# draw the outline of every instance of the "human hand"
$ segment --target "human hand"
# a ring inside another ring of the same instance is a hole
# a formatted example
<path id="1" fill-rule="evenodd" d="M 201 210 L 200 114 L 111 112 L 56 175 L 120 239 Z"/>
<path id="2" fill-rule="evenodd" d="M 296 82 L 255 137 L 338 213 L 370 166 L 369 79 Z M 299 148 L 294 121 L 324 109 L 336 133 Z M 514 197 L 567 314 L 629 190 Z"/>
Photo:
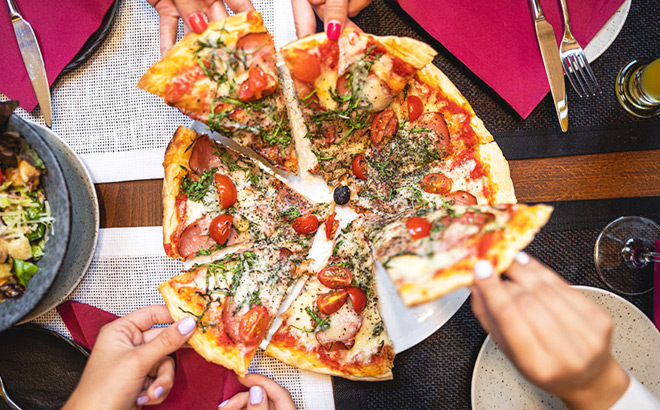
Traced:
<path id="1" fill-rule="evenodd" d="M 297 36 L 301 38 L 316 32 L 316 26 L 315 11 L 324 22 L 324 29 L 329 39 L 334 41 L 338 39 L 341 32 L 344 27 L 350 27 L 361 32 L 362 30 L 350 20 L 347 18 L 356 16 L 359 12 L 369 4 L 372 0 L 291 0 L 292 4 Z"/>
<path id="2" fill-rule="evenodd" d="M 522 251 L 505 274 L 511 280 L 506 281 L 493 274 L 493 269 L 488 261 L 479 261 L 475 267 L 476 282 L 472 288 L 472 310 L 485 329 L 524 377 L 544 390 L 559 397 L 572 409 L 607 409 L 622 396 L 629 384 L 629 376 L 610 353 L 611 339 L 614 326 L 611 318 L 604 310 L 571 287 L 551 270 Z"/>
<path id="3" fill-rule="evenodd" d="M 175 366 L 174 360 L 169 355 L 182 347 L 194 332 L 196 325 L 195 317 L 190 316 L 168 327 L 151 329 L 152 325 L 173 323 L 172 317 L 164 305 L 153 305 L 135 311 L 104 326 L 101 330 L 77 387 L 62 410 L 95 409 L 137 409 L 146 404 L 156 404 L 164 401 L 173 385 Z"/>
<path id="4" fill-rule="evenodd" d="M 150 5 L 155 8 L 159 15 L 160 35 L 160 43 L 161 55 L 163 55 L 175 44 L 179 17 L 183 19 L 186 32 L 192 29 L 195 33 L 200 33 L 204 32 L 207 26 L 204 16 L 205 14 L 209 21 L 229 17 L 224 3 L 234 12 L 238 13 L 255 9 L 249 0 L 146 0 Z"/>
<path id="5" fill-rule="evenodd" d="M 239 380 L 242 384 L 250 388 L 249 392 L 238 393 L 218 406 L 218 410 L 240 410 L 244 409 L 253 410 L 295 410 L 296 408 L 290 395 L 286 389 L 267 377 L 257 374 L 248 374 L 244 378 Z"/>

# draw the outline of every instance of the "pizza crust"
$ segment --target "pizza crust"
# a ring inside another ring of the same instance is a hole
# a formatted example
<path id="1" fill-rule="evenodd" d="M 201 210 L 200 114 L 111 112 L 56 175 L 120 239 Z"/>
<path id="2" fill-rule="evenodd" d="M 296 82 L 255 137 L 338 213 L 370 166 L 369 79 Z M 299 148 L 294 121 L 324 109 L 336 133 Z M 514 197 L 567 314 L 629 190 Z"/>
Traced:
<path id="1" fill-rule="evenodd" d="M 494 205 L 505 204 L 510 204 L 517 203 L 512 180 L 510 176 L 510 171 L 508 163 L 499 147 L 495 141 L 492 141 L 479 147 L 479 155 L 482 162 L 488 165 L 489 174 L 488 179 L 493 192 L 489 202 Z"/>

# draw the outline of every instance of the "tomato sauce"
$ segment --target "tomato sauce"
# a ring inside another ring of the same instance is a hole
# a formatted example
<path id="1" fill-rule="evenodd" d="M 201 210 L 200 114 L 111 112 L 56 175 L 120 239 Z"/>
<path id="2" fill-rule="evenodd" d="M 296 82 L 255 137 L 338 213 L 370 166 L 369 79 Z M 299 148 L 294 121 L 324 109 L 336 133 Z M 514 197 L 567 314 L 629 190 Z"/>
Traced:
<path id="1" fill-rule="evenodd" d="M 170 241 L 173 243 L 178 243 L 180 237 L 185 227 L 183 222 L 185 221 L 187 210 L 187 197 L 184 193 L 180 193 L 177 197 L 175 201 L 176 218 L 177 222 L 177 226 L 170 236 Z M 168 250 L 166 246 L 166 254 L 170 255 L 171 250 L 171 244 L 167 244 L 170 245 Z"/>
<path id="2" fill-rule="evenodd" d="M 168 83 L 165 89 L 166 102 L 169 104 L 175 104 L 181 100 L 185 96 L 190 93 L 190 92 L 197 80 L 205 76 L 205 75 L 201 68 L 196 64 L 189 67 L 184 67 L 178 76 L 177 76 Z"/>
<path id="3" fill-rule="evenodd" d="M 319 53 L 323 64 L 333 70 L 337 67 L 339 56 L 339 50 L 337 41 L 332 41 L 328 40 L 328 41 L 318 46 Z"/>

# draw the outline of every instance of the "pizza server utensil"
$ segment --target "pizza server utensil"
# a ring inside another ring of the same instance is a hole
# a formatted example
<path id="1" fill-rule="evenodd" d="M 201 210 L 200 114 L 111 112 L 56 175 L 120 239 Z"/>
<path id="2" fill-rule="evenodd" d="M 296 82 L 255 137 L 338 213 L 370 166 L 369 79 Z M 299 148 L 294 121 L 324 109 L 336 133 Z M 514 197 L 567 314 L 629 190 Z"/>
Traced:
<path id="1" fill-rule="evenodd" d="M 29 23 L 22 17 L 14 0 L 7 0 L 8 7 L 11 20 L 21 54 L 28 74 L 43 114 L 46 125 L 50 128 L 52 127 L 52 111 L 50 91 L 48 81 L 41 51 L 33 29 Z"/>
<path id="2" fill-rule="evenodd" d="M 560 126 L 562 131 L 566 133 L 568 126 L 568 112 L 564 78 L 562 65 L 558 47 L 554 31 L 551 25 L 546 20 L 540 5 L 539 0 L 529 0 L 534 16 L 536 33 L 543 61 L 550 86 L 553 99 Z"/>

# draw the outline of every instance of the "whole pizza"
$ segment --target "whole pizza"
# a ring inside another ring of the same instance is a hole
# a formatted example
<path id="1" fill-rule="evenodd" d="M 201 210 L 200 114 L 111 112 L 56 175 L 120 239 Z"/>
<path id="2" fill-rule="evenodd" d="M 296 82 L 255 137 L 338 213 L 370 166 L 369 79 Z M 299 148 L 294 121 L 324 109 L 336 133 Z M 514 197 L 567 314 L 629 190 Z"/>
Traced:
<path id="1" fill-rule="evenodd" d="M 406 306 L 432 301 L 460 287 L 473 284 L 473 265 L 480 259 L 489 260 L 499 274 L 508 268 L 517 252 L 528 245 L 553 212 L 550 206 L 517 204 L 507 162 L 495 141 L 456 87 L 432 62 L 436 52 L 426 44 L 409 38 L 375 36 L 346 29 L 335 42 L 322 33 L 297 40 L 279 50 L 284 62 L 278 71 L 277 52 L 259 13 L 252 11 L 212 22 L 203 34 L 189 33 L 141 78 L 137 85 L 238 144 L 240 149 L 217 142 L 210 136 L 179 126 L 165 152 L 163 196 L 163 243 L 168 256 L 185 260 L 190 268 L 158 287 L 174 319 L 194 315 L 199 326 L 189 344 L 205 358 L 244 375 L 258 346 L 269 336 L 265 353 L 293 366 L 350 379 L 371 381 L 392 379 L 394 347 L 380 313 L 375 274 L 377 263 L 384 267 Z M 287 184 L 282 171 L 333 189 L 333 203 L 317 203 Z M 338 218 L 339 209 L 352 211 L 353 219 Z"/>

